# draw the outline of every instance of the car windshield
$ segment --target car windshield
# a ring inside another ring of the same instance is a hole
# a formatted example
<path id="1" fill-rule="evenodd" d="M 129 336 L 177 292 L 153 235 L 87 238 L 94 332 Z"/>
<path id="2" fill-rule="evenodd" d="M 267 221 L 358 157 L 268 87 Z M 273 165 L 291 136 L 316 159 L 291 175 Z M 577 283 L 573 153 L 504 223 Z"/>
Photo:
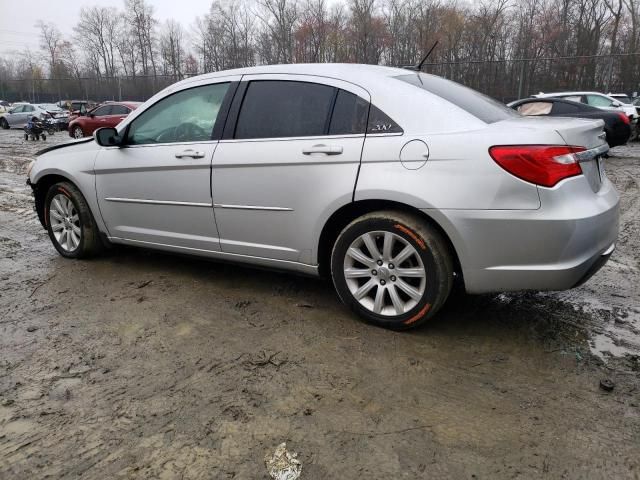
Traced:
<path id="1" fill-rule="evenodd" d="M 515 117 L 521 117 L 518 113 L 492 98 L 460 84 L 437 76 L 420 73 L 413 73 L 394 77 L 396 79 L 405 82 L 432 93 L 445 99 L 479 119 L 487 123 L 492 123 Z"/>

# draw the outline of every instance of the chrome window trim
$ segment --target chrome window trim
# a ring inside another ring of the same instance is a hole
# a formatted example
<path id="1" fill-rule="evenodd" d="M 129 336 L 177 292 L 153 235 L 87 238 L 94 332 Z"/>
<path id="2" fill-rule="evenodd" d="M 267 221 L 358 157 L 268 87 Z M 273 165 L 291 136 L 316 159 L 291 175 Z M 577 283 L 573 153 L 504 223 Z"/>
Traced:
<path id="1" fill-rule="evenodd" d="M 296 137 L 270 137 L 260 138 L 238 139 L 223 139 L 218 142 L 224 143 L 265 142 L 303 141 L 317 141 L 321 139 L 332 140 L 336 140 L 354 138 L 364 138 L 366 134 L 363 133 L 359 134 L 331 135 L 304 136 Z"/>
<path id="2" fill-rule="evenodd" d="M 106 147 L 102 147 L 108 149 L 123 149 L 136 148 L 153 147 L 170 146 L 191 145 L 216 144 L 220 141 L 208 139 L 210 140 L 197 141 L 181 142 L 150 143 L 146 144 L 124 145 L 120 146 Z"/>

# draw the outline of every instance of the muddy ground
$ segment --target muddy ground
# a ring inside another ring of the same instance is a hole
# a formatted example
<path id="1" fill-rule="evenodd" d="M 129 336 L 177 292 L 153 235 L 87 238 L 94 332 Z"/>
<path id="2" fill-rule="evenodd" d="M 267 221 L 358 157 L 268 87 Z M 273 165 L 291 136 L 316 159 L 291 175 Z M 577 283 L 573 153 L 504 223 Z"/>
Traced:
<path id="1" fill-rule="evenodd" d="M 302 479 L 495 478 L 638 478 L 640 474 L 640 191 L 640 144 L 616 149 L 606 168 L 623 196 L 619 245 L 610 262 L 584 286 L 569 292 L 454 297 L 430 325 L 408 333 L 395 333 L 363 325 L 342 307 L 329 285 L 322 281 L 134 249 L 120 249 L 93 261 L 69 261 L 58 256 L 36 219 L 24 172 L 39 145 L 21 140 L 20 131 L 0 131 L 0 479 L 116 479 L 120 478 L 267 479 L 264 457 L 283 441 L 302 461 Z M 604 378 L 616 383 L 609 394 L 598 386 Z M 68 140 L 58 133 L 46 143 Z"/>

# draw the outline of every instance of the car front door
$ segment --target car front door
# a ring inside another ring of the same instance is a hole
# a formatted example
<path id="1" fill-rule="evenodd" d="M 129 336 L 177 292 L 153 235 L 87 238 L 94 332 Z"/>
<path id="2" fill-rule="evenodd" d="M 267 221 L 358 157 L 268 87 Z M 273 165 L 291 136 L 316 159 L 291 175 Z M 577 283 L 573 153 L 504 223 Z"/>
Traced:
<path id="1" fill-rule="evenodd" d="M 90 113 L 84 120 L 84 127 L 85 135 L 91 135 L 97 128 L 113 126 L 115 125 L 110 125 L 107 120 L 111 113 L 112 109 L 112 105 L 105 105 L 100 107 L 99 107 Z"/>
<path id="2" fill-rule="evenodd" d="M 20 126 L 27 121 L 22 121 L 25 115 L 23 111 L 25 106 L 26 105 L 19 105 L 12 108 L 8 114 L 5 117 L 9 126 Z"/>
<path id="3" fill-rule="evenodd" d="M 153 245 L 200 251 L 219 251 L 218 235 L 213 213 L 210 187 L 211 161 L 221 130 L 220 122 L 224 122 L 224 110 L 221 106 L 235 85 L 240 76 L 209 83 L 198 82 L 194 85 L 166 95 L 134 118 L 128 125 L 121 128 L 125 143 L 122 147 L 106 147 L 101 149 L 95 161 L 96 187 L 101 213 L 110 237 L 125 243 Z"/>
<path id="4" fill-rule="evenodd" d="M 212 186 L 215 215 L 220 234 L 221 250 L 228 253 L 314 264 L 312 252 L 320 232 L 315 230 L 320 220 L 339 207 L 351 201 L 363 146 L 370 97 L 365 90 L 347 82 L 301 75 L 245 75 L 232 104 L 223 137 L 214 155 L 212 175 Z"/>

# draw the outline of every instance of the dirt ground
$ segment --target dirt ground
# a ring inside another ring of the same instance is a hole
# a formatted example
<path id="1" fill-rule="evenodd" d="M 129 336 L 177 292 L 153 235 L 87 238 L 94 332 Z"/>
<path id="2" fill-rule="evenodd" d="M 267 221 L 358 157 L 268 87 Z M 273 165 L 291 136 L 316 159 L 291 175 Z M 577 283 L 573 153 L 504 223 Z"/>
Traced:
<path id="1" fill-rule="evenodd" d="M 330 285 L 322 281 L 134 249 L 120 249 L 93 261 L 70 261 L 59 257 L 36 219 L 25 177 L 26 166 L 42 143 L 24 142 L 19 131 L 0 131 L 0 479 L 150 479 L 268 479 L 263 457 L 283 441 L 300 456 L 303 479 L 355 479 L 640 478 L 640 143 L 615 149 L 606 169 L 623 196 L 619 245 L 608 264 L 584 286 L 568 292 L 453 297 L 431 325 L 406 333 L 394 333 L 361 324 L 340 304 Z M 605 378 L 616 386 L 610 393 L 598 386 Z M 47 140 L 47 144 L 69 140 L 62 132 Z"/>

